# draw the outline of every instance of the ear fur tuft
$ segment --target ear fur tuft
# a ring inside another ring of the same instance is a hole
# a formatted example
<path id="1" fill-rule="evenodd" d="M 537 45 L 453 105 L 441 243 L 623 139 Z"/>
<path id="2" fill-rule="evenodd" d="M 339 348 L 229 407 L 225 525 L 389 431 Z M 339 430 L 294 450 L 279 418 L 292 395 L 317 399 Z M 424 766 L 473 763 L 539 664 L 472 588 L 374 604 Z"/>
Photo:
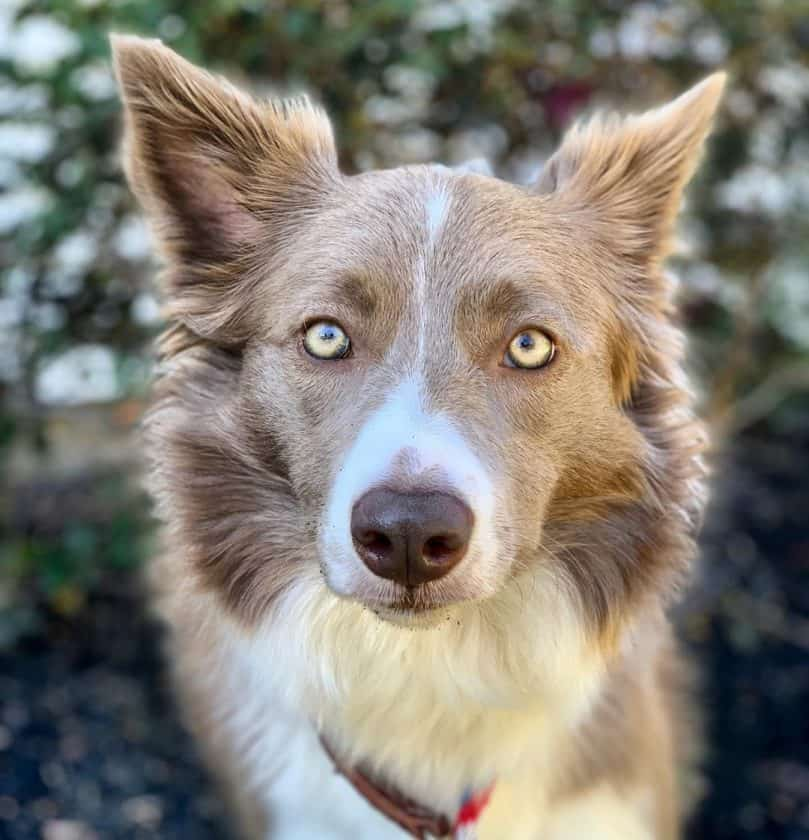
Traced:
<path id="1" fill-rule="evenodd" d="M 558 193 L 570 206 L 591 212 L 596 223 L 609 231 L 609 238 L 625 257 L 642 262 L 664 258 L 668 252 L 671 234 L 684 187 L 692 176 L 713 120 L 726 80 L 725 73 L 715 73 L 665 106 L 637 115 L 622 118 L 614 114 L 599 114 L 569 130 L 560 147 L 544 168 L 537 186 L 540 192 L 548 194 Z"/>

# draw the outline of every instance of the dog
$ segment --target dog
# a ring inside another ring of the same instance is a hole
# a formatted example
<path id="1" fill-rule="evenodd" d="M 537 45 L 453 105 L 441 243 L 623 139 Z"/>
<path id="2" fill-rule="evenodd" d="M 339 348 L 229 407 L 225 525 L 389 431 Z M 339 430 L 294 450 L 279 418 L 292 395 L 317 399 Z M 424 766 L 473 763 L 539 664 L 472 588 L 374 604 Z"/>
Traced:
<path id="1" fill-rule="evenodd" d="M 144 426 L 152 494 L 165 529 L 151 571 L 157 609 L 169 627 L 170 655 L 184 714 L 245 838 L 352 838 L 358 840 L 416 837 L 677 839 L 683 830 L 698 743 L 687 665 L 677 648 L 666 611 L 688 578 L 705 499 L 704 430 L 693 410 L 670 277 L 664 269 L 682 193 L 698 161 L 724 88 L 724 74 L 714 74 L 666 106 L 630 117 L 599 113 L 573 127 L 529 188 L 435 164 L 348 175 L 341 173 L 330 119 L 305 98 L 262 103 L 186 61 L 157 41 L 113 35 L 114 61 L 124 104 L 126 173 L 155 230 L 165 266 L 161 281 L 168 327 L 159 344 L 159 373 Z"/>

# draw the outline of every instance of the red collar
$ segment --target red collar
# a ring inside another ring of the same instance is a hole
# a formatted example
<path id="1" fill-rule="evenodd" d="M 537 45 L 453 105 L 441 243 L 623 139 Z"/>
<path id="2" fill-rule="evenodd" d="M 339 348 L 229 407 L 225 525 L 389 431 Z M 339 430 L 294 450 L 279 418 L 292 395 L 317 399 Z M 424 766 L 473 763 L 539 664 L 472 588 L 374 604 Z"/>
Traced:
<path id="1" fill-rule="evenodd" d="M 394 788 L 378 784 L 358 768 L 345 765 L 337 757 L 321 734 L 320 739 L 324 749 L 334 764 L 335 770 L 345 777 L 358 793 L 377 810 L 417 840 L 427 840 L 428 837 L 445 838 L 459 835 L 459 831 L 474 824 L 488 803 L 494 784 L 477 796 L 465 798 L 454 822 L 445 815 L 429 809 L 410 799 Z"/>

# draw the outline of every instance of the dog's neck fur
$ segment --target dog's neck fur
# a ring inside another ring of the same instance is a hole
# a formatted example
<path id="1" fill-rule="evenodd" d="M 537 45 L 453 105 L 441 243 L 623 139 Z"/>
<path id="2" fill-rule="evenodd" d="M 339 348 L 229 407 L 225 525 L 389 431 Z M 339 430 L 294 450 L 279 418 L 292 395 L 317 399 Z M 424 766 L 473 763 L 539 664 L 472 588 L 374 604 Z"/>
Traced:
<path id="1" fill-rule="evenodd" d="M 549 793 L 581 783 L 587 753 L 600 754 L 596 741 L 604 734 L 596 719 L 609 720 L 609 738 L 619 741 L 627 721 L 610 711 L 611 693 L 619 682 L 641 692 L 653 675 L 631 667 L 632 660 L 653 661 L 654 648 L 669 644 L 660 615 L 649 614 L 634 631 L 625 629 L 621 654 L 612 654 L 609 670 L 604 656 L 581 635 L 574 616 L 565 614 L 567 599 L 557 598 L 528 574 L 516 580 L 489 603 L 469 606 L 448 619 L 441 629 L 413 630 L 386 624 L 364 608 L 324 592 L 318 576 L 298 583 L 277 605 L 272 618 L 259 633 L 245 637 L 243 629 L 234 625 L 231 639 L 245 667 L 260 684 L 273 685 L 273 694 L 283 698 L 290 714 L 302 714 L 326 735 L 344 762 L 361 765 L 416 800 L 452 814 L 465 790 L 483 788 L 495 781 L 530 779 Z M 545 615 L 548 626 L 538 635 L 532 615 Z M 524 622 L 513 622 L 517 602 Z"/>

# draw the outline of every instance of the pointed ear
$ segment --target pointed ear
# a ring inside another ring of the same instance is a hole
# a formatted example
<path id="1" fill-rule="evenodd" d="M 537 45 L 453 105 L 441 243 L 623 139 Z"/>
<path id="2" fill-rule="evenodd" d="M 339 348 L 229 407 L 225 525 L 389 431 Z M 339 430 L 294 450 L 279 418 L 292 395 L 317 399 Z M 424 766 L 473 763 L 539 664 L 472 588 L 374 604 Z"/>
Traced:
<path id="1" fill-rule="evenodd" d="M 326 115 L 303 99 L 278 103 L 261 103 L 186 61 L 158 41 L 113 35 L 110 39 L 125 112 L 125 168 L 130 185 L 151 218 L 168 263 L 166 279 L 169 313 L 184 321 L 193 331 L 209 337 L 240 320 L 237 288 L 258 248 L 281 234 L 296 211 L 305 212 L 338 173 L 331 126 Z"/>
<path id="2" fill-rule="evenodd" d="M 558 193 L 567 205 L 586 212 L 609 239 L 610 244 L 634 262 L 646 264 L 667 256 L 672 231 L 684 188 L 694 171 L 725 85 L 725 73 L 715 73 L 669 104 L 640 115 L 621 118 L 614 115 L 599 115 L 571 129 L 542 172 L 537 187 L 541 193 Z"/>

